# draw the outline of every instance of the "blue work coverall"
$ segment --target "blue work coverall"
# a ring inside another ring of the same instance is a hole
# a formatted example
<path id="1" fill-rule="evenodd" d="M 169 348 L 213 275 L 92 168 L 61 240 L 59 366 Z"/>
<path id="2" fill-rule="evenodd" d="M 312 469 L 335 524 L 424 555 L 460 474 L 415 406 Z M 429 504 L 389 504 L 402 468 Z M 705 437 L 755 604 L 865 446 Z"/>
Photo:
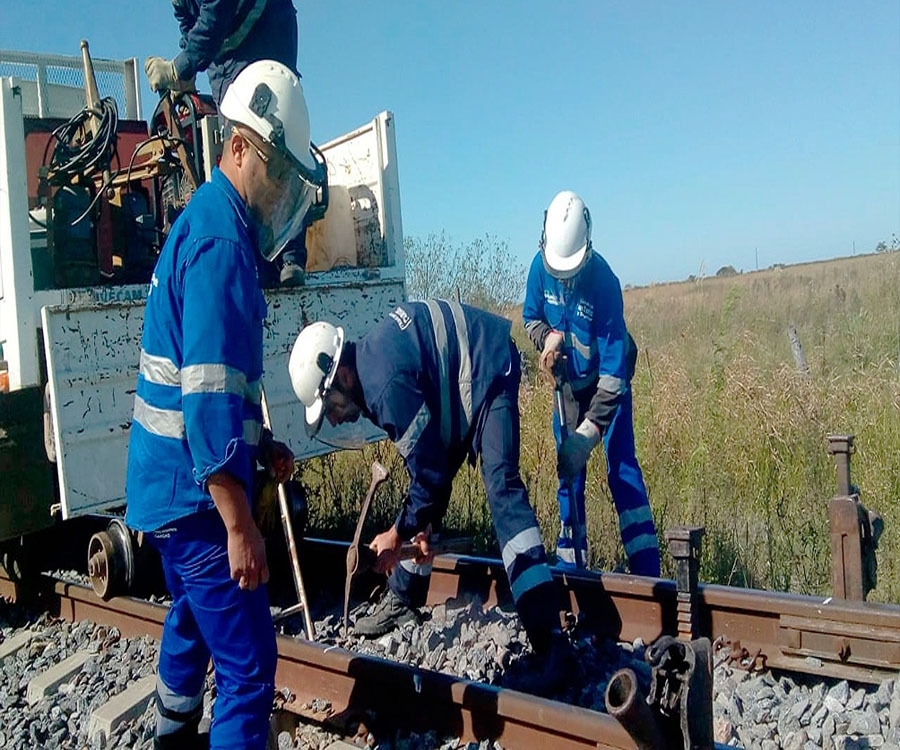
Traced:
<path id="1" fill-rule="evenodd" d="M 298 35 L 295 10 L 290 0 L 173 0 L 174 12 L 182 34 L 180 42 L 181 51 L 173 60 L 179 79 L 189 80 L 201 71 L 207 71 L 214 99 L 219 105 L 227 87 L 248 64 L 263 59 L 277 60 L 297 72 Z"/>
<path id="2" fill-rule="evenodd" d="M 552 629 L 560 626 L 551 576 L 535 516 L 518 469 L 520 444 L 518 398 L 520 375 L 519 354 L 510 338 L 511 321 L 469 306 L 442 300 L 401 304 L 357 344 L 356 365 L 369 419 L 386 431 L 405 461 L 410 479 L 409 492 L 396 523 L 401 538 L 408 539 L 430 526 L 438 533 L 450 499 L 452 481 L 465 460 L 481 457 L 481 471 L 495 529 L 519 615 L 535 649 L 545 648 Z M 426 602 L 431 566 L 404 560 L 389 577 L 390 589 L 409 606 L 420 607 Z"/>
<path id="3" fill-rule="evenodd" d="M 213 473 L 226 472 L 243 484 L 251 498 L 262 425 L 261 393 L 263 325 L 267 305 L 258 284 L 252 222 L 239 195 L 222 171 L 214 170 L 211 182 L 202 184 L 172 228 L 157 263 L 147 301 L 127 472 L 127 525 L 143 532 L 161 554 L 166 581 L 173 600 L 164 624 L 157 682 L 160 735 L 199 717 L 210 656 L 215 667 L 217 694 L 209 740 L 212 748 L 265 748 L 274 686 L 276 643 L 265 585 L 248 592 L 231 580 L 225 527 L 208 491 L 207 481 Z"/>
<path id="4" fill-rule="evenodd" d="M 553 329 L 564 335 L 562 352 L 566 357 L 568 387 L 564 389 L 567 428 L 570 434 L 584 418 L 590 419 L 601 431 L 606 455 L 609 488 L 618 514 L 621 536 L 631 572 L 639 575 L 660 576 L 660 558 L 658 541 L 641 470 L 635 452 L 630 381 L 637 351 L 625 325 L 620 283 L 600 254 L 592 253 L 584 267 L 573 279 L 559 280 L 549 273 L 539 252 L 530 266 L 523 315 L 526 331 L 537 349 L 541 351 L 548 333 Z M 575 538 L 583 539 L 582 562 L 587 558 L 585 514 L 586 468 L 571 482 L 560 481 L 558 491 L 561 525 L 557 546 L 558 564 L 567 568 L 576 566 Z M 558 448 L 561 440 L 558 415 L 554 413 L 553 428 Z M 580 534 L 573 534 L 572 520 L 580 525 Z"/>

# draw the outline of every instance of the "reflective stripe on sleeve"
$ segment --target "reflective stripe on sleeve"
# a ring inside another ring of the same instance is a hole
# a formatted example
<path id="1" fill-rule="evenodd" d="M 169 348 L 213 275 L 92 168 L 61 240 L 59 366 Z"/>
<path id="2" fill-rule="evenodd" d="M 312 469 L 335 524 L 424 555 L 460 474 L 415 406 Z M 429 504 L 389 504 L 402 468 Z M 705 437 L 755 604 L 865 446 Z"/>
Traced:
<path id="1" fill-rule="evenodd" d="M 184 395 L 203 393 L 225 393 L 239 396 L 252 403 L 259 404 L 261 400 L 261 384 L 259 380 L 248 382 L 244 373 L 237 369 L 223 364 L 200 364 L 185 366 L 181 371 L 182 391 Z"/>
<path id="2" fill-rule="evenodd" d="M 405 432 L 395 444 L 395 447 L 404 459 L 410 455 L 418 440 L 430 421 L 431 416 L 426 403 L 423 403 Z"/>
<path id="3" fill-rule="evenodd" d="M 146 381 L 159 385 L 172 386 L 181 386 L 181 381 L 180 371 L 173 361 L 165 357 L 150 355 L 142 349 L 140 357 L 139 372 Z"/>
<path id="4" fill-rule="evenodd" d="M 165 437 L 182 440 L 185 438 L 185 428 L 183 415 L 181 411 L 161 409 L 149 405 L 139 396 L 135 396 L 134 419 L 150 433 Z"/>

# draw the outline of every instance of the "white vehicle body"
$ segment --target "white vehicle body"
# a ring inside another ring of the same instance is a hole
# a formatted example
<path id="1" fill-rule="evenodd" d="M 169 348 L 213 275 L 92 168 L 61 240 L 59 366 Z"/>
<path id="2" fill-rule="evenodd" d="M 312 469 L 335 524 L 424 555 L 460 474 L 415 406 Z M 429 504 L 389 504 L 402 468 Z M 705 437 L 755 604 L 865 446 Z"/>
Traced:
<path id="1" fill-rule="evenodd" d="M 147 285 L 127 285 L 35 290 L 32 246 L 41 241 L 40 228 L 30 221 L 27 187 L 24 118 L 35 115 L 34 98 L 46 109 L 48 93 L 34 97 L 41 87 L 14 77 L 0 78 L 0 342 L 8 369 L 10 393 L 32 388 L 47 388 L 49 454 L 54 453 L 58 495 L 36 500 L 38 514 L 59 513 L 64 520 L 78 515 L 119 513 L 125 504 L 125 474 Z M 328 164 L 329 206 L 324 219 L 310 226 L 308 271 L 305 286 L 267 290 L 268 312 L 264 336 L 264 385 L 275 436 L 289 444 L 299 459 L 327 451 L 326 446 L 306 439 L 302 408 L 292 392 L 287 367 L 290 349 L 301 326 L 322 317 L 342 325 L 350 336 L 359 336 L 406 296 L 399 187 L 393 116 L 384 111 L 363 127 L 320 146 Z M 95 61 L 95 68 L 108 63 L 125 69 L 128 115 L 139 103 L 133 62 Z M 83 104 L 66 86 L 56 116 L 72 117 Z M 0 510 L 0 540 L 28 531 L 21 521 L 6 521 Z M 0 506 L 15 495 L 0 472 Z M 80 58 L 53 58 L 54 66 L 64 62 L 77 68 Z M 0 62 L 15 53 L 0 52 Z M 380 437 L 373 428 L 369 439 Z"/>

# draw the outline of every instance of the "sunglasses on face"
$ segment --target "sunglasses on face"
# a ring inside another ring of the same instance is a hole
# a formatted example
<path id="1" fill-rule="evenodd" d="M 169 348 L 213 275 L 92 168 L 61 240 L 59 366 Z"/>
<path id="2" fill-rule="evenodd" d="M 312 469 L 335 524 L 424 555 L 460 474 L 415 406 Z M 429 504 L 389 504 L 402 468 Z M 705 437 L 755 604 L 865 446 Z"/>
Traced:
<path id="1" fill-rule="evenodd" d="M 270 153 L 266 152 L 262 144 L 256 142 L 255 138 L 249 135 L 247 131 L 241 130 L 237 131 L 245 141 L 254 149 L 261 161 L 265 164 L 268 177 L 274 181 L 283 182 L 290 178 L 297 170 L 289 158 L 278 152 Z"/>

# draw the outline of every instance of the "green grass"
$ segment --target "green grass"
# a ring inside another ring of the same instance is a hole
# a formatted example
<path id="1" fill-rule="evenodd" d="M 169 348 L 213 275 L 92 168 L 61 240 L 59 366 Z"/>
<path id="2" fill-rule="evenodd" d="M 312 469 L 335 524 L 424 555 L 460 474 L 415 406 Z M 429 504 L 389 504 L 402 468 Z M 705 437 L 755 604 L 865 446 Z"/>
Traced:
<path id="1" fill-rule="evenodd" d="M 674 573 L 665 551 L 664 530 L 680 523 L 706 526 L 700 576 L 705 581 L 818 594 L 829 594 L 831 567 L 826 503 L 837 491 L 833 459 L 825 452 L 828 433 L 849 433 L 857 436 L 851 474 L 865 504 L 883 515 L 886 529 L 879 548 L 879 583 L 870 600 L 900 601 L 900 510 L 900 369 L 900 253 L 887 253 L 625 291 L 626 318 L 641 351 L 633 385 L 637 447 L 663 548 L 665 573 Z M 311 525 L 318 533 L 349 538 L 369 477 L 369 463 L 376 456 L 391 468 L 392 479 L 371 512 L 366 538 L 392 522 L 405 492 L 405 472 L 391 445 L 378 445 L 359 452 L 309 461 L 301 470 L 312 493 Z M 551 389 L 529 375 L 521 387 L 522 470 L 548 549 L 552 549 L 557 531 L 555 452 L 550 426 Z M 588 531 L 593 566 L 607 570 L 623 562 L 616 517 L 606 483 L 602 452 L 596 451 L 588 466 Z M 496 553 L 479 472 L 465 466 L 456 480 L 446 526 L 475 537 L 480 552 Z M 787 335 L 793 324 L 803 345 L 809 373 L 798 371 Z M 520 347 L 536 362 L 518 319 L 513 329 Z"/>

